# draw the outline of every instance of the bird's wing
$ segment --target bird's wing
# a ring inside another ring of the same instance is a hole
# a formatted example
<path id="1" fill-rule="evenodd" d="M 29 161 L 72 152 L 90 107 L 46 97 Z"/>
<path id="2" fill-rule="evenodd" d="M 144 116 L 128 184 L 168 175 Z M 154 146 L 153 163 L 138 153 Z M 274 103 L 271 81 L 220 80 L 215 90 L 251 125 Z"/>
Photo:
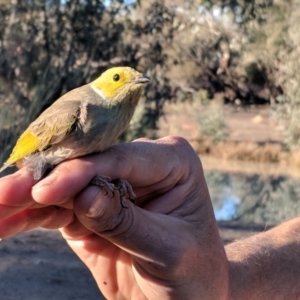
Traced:
<path id="1" fill-rule="evenodd" d="M 19 160 L 38 151 L 42 151 L 59 142 L 69 133 L 70 133 L 80 119 L 81 115 L 85 113 L 82 111 L 87 109 L 78 101 L 57 101 L 40 115 L 35 121 L 31 123 L 27 130 L 20 136 L 10 156 L 1 169 L 0 172 L 9 166 L 15 163 Z"/>

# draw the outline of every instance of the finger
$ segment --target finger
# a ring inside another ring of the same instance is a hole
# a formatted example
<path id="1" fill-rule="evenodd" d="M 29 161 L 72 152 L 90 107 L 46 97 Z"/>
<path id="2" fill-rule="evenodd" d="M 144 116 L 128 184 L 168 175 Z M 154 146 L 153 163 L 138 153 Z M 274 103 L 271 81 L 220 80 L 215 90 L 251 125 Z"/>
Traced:
<path id="1" fill-rule="evenodd" d="M 0 238 L 8 237 L 20 232 L 27 231 L 38 227 L 42 227 L 50 229 L 59 228 L 67 225 L 73 221 L 74 215 L 72 210 L 64 209 L 62 208 L 58 210 L 55 206 L 44 207 L 44 208 L 24 210 L 23 211 L 3 220 L 0 221 Z"/>
<path id="2" fill-rule="evenodd" d="M 92 231 L 87 228 L 75 217 L 73 221 L 69 224 L 60 229 L 61 232 L 64 238 L 69 241 L 75 240 L 80 240 L 93 234 L 94 234 Z"/>
<path id="3" fill-rule="evenodd" d="M 34 182 L 31 174 L 24 169 L 10 175 L 6 176 L 0 179 L 0 220 L 4 219 L 25 209 L 32 208 L 37 208 L 42 206 L 34 202 L 31 196 L 31 187 L 33 186 Z"/>
<path id="4" fill-rule="evenodd" d="M 86 159 L 75 159 L 60 164 L 45 178 L 36 184 L 32 189 L 32 196 L 34 200 L 38 203 L 45 205 L 60 205 L 67 202 L 70 203 L 73 201 L 73 197 L 81 191 L 85 187 L 89 184 L 92 179 L 97 176 L 97 174 L 93 164 Z"/>
<path id="5" fill-rule="evenodd" d="M 132 143 L 117 145 L 113 146 L 105 152 L 97 155 L 88 156 L 84 158 L 67 161 L 57 166 L 49 175 L 34 186 L 32 193 L 33 198 L 36 202 L 47 205 L 52 204 L 58 205 L 73 197 L 86 187 L 95 176 L 100 175 L 104 175 L 109 176 L 113 179 L 126 179 L 138 191 L 137 196 L 142 196 L 145 192 L 142 188 L 147 186 L 147 192 L 154 192 L 164 188 L 164 184 L 157 186 L 164 178 L 169 178 L 169 181 L 179 181 L 181 177 L 186 176 L 186 173 L 181 170 L 176 171 L 177 166 L 184 166 L 184 160 L 188 155 L 178 149 L 181 144 L 181 148 L 191 148 L 186 141 L 180 138 L 169 138 L 153 141 L 138 140 Z"/>
<path id="6" fill-rule="evenodd" d="M 31 195 L 32 187 L 34 185 L 34 181 L 31 173 L 27 172 L 25 168 L 24 168 L 12 174 L 4 177 L 0 179 L 0 220 L 7 218 L 12 215 L 20 212 L 25 209 L 32 209 L 45 206 L 34 201 Z M 73 208 L 73 202 L 67 201 L 60 206 L 71 209 Z"/>
<path id="7" fill-rule="evenodd" d="M 25 209 L 29 209 L 44 207 L 43 205 L 36 203 L 33 200 L 30 206 L 30 203 L 25 203 L 24 205 L 20 206 L 6 205 L 0 204 L 0 220 L 7 218 L 12 215 L 22 211 Z M 11 201 L 15 200 L 12 197 Z"/>
<path id="8" fill-rule="evenodd" d="M 0 178 L 0 189 L 1 193 L 0 198 L 0 204 L 18 207 L 27 207 L 28 205 L 32 205 L 33 202 L 31 196 L 31 187 L 33 186 L 34 182 L 31 174 L 24 169 L 23 169 L 13 174 Z"/>

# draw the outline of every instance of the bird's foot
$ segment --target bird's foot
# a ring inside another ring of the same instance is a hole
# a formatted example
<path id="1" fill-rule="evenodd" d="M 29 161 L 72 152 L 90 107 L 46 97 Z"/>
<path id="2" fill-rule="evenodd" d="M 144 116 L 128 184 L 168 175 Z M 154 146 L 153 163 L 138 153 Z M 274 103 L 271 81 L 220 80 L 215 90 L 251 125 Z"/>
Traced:
<path id="1" fill-rule="evenodd" d="M 124 200 L 127 199 L 135 203 L 136 197 L 131 185 L 125 180 L 119 179 L 112 181 L 110 177 L 101 175 L 96 177 L 91 181 L 92 186 L 93 185 L 94 185 L 98 186 L 103 189 L 106 193 L 111 195 L 111 197 L 114 197 L 114 191 L 118 189 L 120 196 L 120 202 L 122 207 L 125 208 L 129 208 L 123 204 Z"/>
<path id="2" fill-rule="evenodd" d="M 128 181 L 120 179 L 118 179 L 113 181 L 114 185 L 115 185 L 115 189 L 119 190 L 121 201 L 121 205 L 122 203 L 122 199 L 127 199 L 134 203 L 135 203 L 136 197 L 131 185 L 128 182 Z"/>

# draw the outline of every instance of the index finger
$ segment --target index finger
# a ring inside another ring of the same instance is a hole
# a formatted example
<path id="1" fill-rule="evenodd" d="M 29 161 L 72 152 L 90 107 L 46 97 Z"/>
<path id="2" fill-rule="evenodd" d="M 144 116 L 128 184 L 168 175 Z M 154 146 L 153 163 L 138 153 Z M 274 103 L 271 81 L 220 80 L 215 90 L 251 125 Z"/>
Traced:
<path id="1" fill-rule="evenodd" d="M 147 192 L 158 191 L 164 192 L 166 188 L 171 188 L 184 177 L 187 177 L 187 172 L 177 169 L 187 165 L 184 161 L 188 155 L 178 153 L 178 146 L 182 143 L 186 146 L 187 142 L 183 139 L 170 137 L 154 141 L 138 140 L 134 142 L 130 143 L 121 144 L 113 146 L 103 153 L 89 156 L 64 162 L 57 166 L 49 175 L 34 186 L 32 192 L 32 197 L 36 202 L 48 205 L 60 204 L 68 199 L 72 198 L 85 188 L 95 176 L 104 175 L 111 177 L 113 179 L 123 179 L 128 180 L 136 192 L 137 196 L 141 196 L 145 191 L 145 187 L 147 187 Z"/>

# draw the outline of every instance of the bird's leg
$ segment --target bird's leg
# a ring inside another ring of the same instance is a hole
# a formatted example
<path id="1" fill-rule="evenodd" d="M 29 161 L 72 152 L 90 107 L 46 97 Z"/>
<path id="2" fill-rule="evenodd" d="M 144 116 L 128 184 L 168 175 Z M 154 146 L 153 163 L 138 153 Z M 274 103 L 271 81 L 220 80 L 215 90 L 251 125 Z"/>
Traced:
<path id="1" fill-rule="evenodd" d="M 113 183 L 110 181 L 112 181 L 110 177 L 108 176 L 103 176 L 101 175 L 96 177 L 91 181 L 92 186 L 93 185 L 94 185 L 98 186 L 104 190 L 106 194 L 111 193 L 111 196 L 114 197 L 114 192 L 115 188 Z"/>
<path id="2" fill-rule="evenodd" d="M 105 190 L 106 194 L 111 193 L 113 198 L 114 196 L 114 190 L 118 190 L 120 194 L 120 198 L 121 206 L 124 208 L 128 208 L 123 203 L 124 199 L 128 199 L 133 202 L 135 202 L 136 198 L 136 196 L 131 186 L 126 180 L 122 180 L 120 179 L 112 181 L 110 177 L 101 175 L 96 177 L 91 181 L 91 185 L 95 185 Z"/>
<path id="3" fill-rule="evenodd" d="M 120 194 L 121 199 L 123 198 L 128 199 L 135 204 L 136 196 L 133 190 L 131 185 L 128 182 L 128 181 L 120 179 L 116 179 L 118 180 L 114 180 L 113 182 L 115 186 L 115 189 L 118 189 Z"/>

